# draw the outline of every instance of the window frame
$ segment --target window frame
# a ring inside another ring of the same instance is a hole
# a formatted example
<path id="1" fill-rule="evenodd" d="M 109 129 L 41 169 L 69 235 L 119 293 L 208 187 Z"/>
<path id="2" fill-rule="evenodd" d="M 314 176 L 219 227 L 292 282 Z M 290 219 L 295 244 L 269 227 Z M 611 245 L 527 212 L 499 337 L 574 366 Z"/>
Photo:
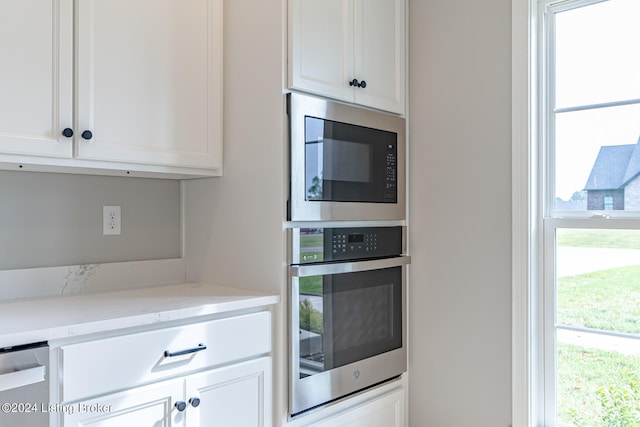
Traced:
<path id="1" fill-rule="evenodd" d="M 551 268 L 544 269 L 544 264 L 551 266 L 555 263 L 555 229 L 562 228 L 640 229 L 640 212 L 608 211 L 603 215 L 596 211 L 561 212 L 553 209 L 555 170 L 554 158 L 550 154 L 555 133 L 555 112 L 547 108 L 549 99 L 555 99 L 554 81 L 548 78 L 555 69 L 554 53 L 547 49 L 548 41 L 554 38 L 554 28 L 548 21 L 550 14 L 602 2 L 608 0 L 512 0 L 512 230 L 512 426 L 517 427 L 544 426 L 546 421 L 555 420 L 555 351 L 555 276 Z M 610 104 L 623 104 L 637 100 L 623 101 Z"/>

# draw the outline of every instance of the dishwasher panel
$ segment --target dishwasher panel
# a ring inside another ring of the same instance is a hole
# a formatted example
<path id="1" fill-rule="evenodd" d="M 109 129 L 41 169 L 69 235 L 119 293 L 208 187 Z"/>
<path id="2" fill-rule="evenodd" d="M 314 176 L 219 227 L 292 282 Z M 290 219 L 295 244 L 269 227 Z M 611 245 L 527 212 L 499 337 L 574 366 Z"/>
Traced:
<path id="1" fill-rule="evenodd" d="M 49 347 L 46 342 L 16 346 L 5 348 L 0 348 L 0 406 L 0 426 L 44 427 L 49 425 L 49 413 L 46 409 L 49 404 Z"/>

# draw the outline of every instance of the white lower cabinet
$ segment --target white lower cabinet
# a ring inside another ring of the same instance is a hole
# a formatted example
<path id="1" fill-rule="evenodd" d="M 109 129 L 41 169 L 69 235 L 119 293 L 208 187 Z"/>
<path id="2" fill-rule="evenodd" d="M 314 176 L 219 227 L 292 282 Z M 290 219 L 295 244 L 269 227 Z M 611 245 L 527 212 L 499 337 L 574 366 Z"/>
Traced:
<path id="1" fill-rule="evenodd" d="M 263 358 L 192 376 L 186 379 L 186 403 L 191 403 L 194 397 L 200 399 L 198 408 L 189 407 L 186 413 L 186 426 L 237 427 L 263 427 L 271 425 L 272 396 L 271 389 L 272 380 L 271 371 L 271 358 Z"/>
<path id="2" fill-rule="evenodd" d="M 120 427 L 193 427 L 200 426 L 216 427 L 265 427 L 271 425 L 271 357 L 264 357 L 253 360 L 188 376 L 184 378 L 164 381 L 158 383 L 71 404 L 63 419 L 63 426 Z"/>
<path id="3" fill-rule="evenodd" d="M 405 412 L 404 389 L 400 389 L 381 396 L 345 412 L 330 418 L 311 425 L 310 427 L 405 427 Z"/>
<path id="4" fill-rule="evenodd" d="M 64 405 L 63 426 L 82 426 L 103 427 L 112 426 L 116 427 L 139 426 L 158 427 L 184 425 L 182 421 L 184 417 L 173 407 L 178 399 L 183 399 L 183 380 L 174 380 L 161 382 L 150 386 L 136 388 L 127 391 L 76 403 Z"/>
<path id="5" fill-rule="evenodd" d="M 286 427 L 407 427 L 406 406 L 406 387 L 403 379 L 393 384 L 389 384 L 362 394 L 357 395 L 331 406 L 287 422 Z"/>
<path id="6" fill-rule="evenodd" d="M 197 427 L 270 427 L 272 423 L 272 361 L 271 314 L 268 310 L 181 325 L 113 336 L 60 345 L 56 350 L 59 384 L 59 422 L 61 427 Z"/>

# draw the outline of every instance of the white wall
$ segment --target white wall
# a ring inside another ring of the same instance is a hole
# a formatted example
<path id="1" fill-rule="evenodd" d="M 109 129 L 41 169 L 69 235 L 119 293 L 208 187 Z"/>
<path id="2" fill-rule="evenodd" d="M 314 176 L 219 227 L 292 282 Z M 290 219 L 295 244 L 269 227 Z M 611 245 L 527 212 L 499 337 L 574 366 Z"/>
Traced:
<path id="1" fill-rule="evenodd" d="M 234 0 L 224 4 L 224 171 L 222 177 L 187 181 L 184 185 L 185 194 L 187 277 L 191 280 L 201 280 L 229 286 L 242 287 L 278 293 L 284 285 L 284 247 L 282 226 L 286 201 L 284 189 L 285 163 L 283 72 L 283 12 L 281 0 Z"/>
<path id="2" fill-rule="evenodd" d="M 511 11 L 510 0 L 410 0 L 410 180 L 411 272 L 410 425 L 414 427 L 507 427 L 511 418 L 511 152 L 510 148 L 511 118 Z"/>

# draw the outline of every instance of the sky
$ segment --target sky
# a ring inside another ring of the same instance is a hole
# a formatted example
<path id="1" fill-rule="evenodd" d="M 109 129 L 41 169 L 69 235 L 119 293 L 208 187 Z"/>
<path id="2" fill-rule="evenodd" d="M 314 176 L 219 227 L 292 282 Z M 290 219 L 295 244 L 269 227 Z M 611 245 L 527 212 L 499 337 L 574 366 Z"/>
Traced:
<path id="1" fill-rule="evenodd" d="M 640 98 L 640 0 L 610 0 L 588 6 L 563 12 L 556 13 L 556 108 L 563 108 Z M 556 118 L 556 196 L 566 200 L 575 192 L 583 189 L 600 147 L 604 145 L 616 145 L 635 144 L 640 137 L 640 104 L 575 112 L 557 113 Z"/>

